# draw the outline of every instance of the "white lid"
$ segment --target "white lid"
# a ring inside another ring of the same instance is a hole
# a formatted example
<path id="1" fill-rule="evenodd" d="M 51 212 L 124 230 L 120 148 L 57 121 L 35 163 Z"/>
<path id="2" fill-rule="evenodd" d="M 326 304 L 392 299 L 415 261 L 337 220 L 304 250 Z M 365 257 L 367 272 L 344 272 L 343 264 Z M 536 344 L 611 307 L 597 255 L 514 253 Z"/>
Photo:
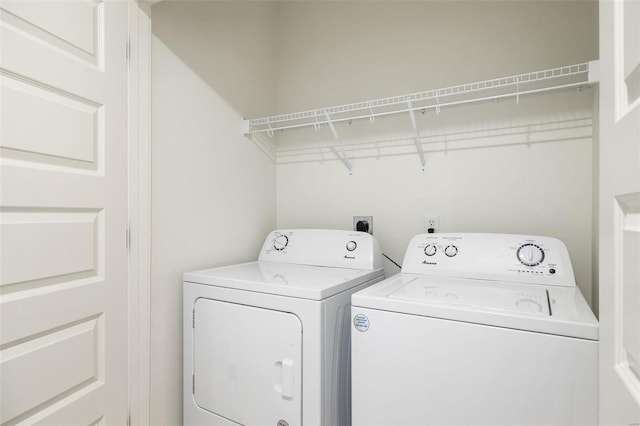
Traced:
<path id="1" fill-rule="evenodd" d="M 550 286 L 546 287 L 535 284 L 509 283 L 492 281 L 416 275 L 402 273 L 391 277 L 379 283 L 358 292 L 352 296 L 352 306 L 450 320 L 458 321 L 593 340 L 598 340 L 598 323 L 581 293 L 577 287 Z M 456 294 L 457 298 L 446 295 Z"/>
<path id="2" fill-rule="evenodd" d="M 406 284 L 388 294 L 388 298 L 457 306 L 463 306 L 499 312 L 517 313 L 523 315 L 550 316 L 549 302 L 546 289 L 538 286 L 512 285 L 501 283 L 484 283 L 480 285 L 469 280 L 436 277 L 416 277 L 412 279 L 408 279 Z"/>
<path id="3" fill-rule="evenodd" d="M 215 286 L 278 295 L 315 300 L 321 300 L 354 287 L 383 275 L 383 270 L 366 270 L 291 264 L 276 262 L 257 261 L 241 264 L 184 273 L 184 283 L 190 283 Z"/>

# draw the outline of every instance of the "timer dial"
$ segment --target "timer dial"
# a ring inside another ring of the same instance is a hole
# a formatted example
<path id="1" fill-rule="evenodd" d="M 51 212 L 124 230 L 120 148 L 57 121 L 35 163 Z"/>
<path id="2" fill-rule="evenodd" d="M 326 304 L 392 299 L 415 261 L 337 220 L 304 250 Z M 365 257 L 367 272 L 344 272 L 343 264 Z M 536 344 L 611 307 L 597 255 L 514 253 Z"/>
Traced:
<path id="1" fill-rule="evenodd" d="M 540 264 L 544 260 L 545 256 L 544 251 L 537 245 L 532 243 L 528 243 L 519 247 L 517 254 L 517 258 L 523 265 L 528 266 L 536 266 Z"/>
<path id="2" fill-rule="evenodd" d="M 445 248 L 445 252 L 446 256 L 451 257 L 452 257 L 456 256 L 458 252 L 458 248 L 454 245 L 450 245 Z"/>
<path id="3" fill-rule="evenodd" d="M 424 249 L 424 251 L 425 255 L 430 256 L 432 256 L 436 254 L 437 249 L 435 245 L 431 244 L 428 244 Z"/>
<path id="4" fill-rule="evenodd" d="M 273 244 L 274 249 L 280 251 L 284 250 L 287 246 L 289 241 L 287 236 L 282 234 L 275 237 Z"/>

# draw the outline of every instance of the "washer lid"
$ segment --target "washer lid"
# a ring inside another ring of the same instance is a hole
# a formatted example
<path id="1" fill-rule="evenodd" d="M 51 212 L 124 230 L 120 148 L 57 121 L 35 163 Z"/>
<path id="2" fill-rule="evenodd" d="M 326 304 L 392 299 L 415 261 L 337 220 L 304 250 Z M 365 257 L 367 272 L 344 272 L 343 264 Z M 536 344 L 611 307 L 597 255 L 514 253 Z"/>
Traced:
<path id="1" fill-rule="evenodd" d="M 598 322 L 577 287 L 564 287 L 542 286 L 538 284 L 507 283 L 494 281 L 425 276 L 412 274 L 398 274 L 352 295 L 352 306 L 452 320 L 593 340 L 598 340 Z"/>
<path id="2" fill-rule="evenodd" d="M 247 263 L 184 273 L 184 281 L 187 282 L 271 294 L 315 300 L 321 300 L 369 281 L 383 276 L 383 269 L 369 270 L 338 268 L 292 264 L 277 262 L 256 261 Z"/>
<path id="3" fill-rule="evenodd" d="M 437 304 L 451 305 L 499 312 L 514 313 L 523 315 L 550 316 L 550 303 L 546 289 L 539 287 L 524 287 L 508 285 L 501 283 L 489 283 L 481 285 L 469 285 L 458 280 L 432 279 L 420 279 L 416 278 L 388 295 L 389 298 Z"/>

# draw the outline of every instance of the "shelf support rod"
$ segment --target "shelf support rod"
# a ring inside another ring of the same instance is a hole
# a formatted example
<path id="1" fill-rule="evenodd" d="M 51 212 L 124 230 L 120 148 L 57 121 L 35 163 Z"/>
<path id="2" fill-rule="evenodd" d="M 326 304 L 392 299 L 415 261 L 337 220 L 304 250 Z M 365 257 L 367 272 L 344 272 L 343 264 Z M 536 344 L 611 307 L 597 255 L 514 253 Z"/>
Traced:
<path id="1" fill-rule="evenodd" d="M 410 100 L 408 100 L 407 103 L 410 116 L 411 122 L 415 136 L 415 142 L 417 151 L 420 159 L 422 169 L 424 172 L 425 164 L 425 160 L 424 153 L 422 147 L 420 135 L 419 131 L 417 127 L 414 110 L 412 104 Z"/>
<path id="2" fill-rule="evenodd" d="M 346 155 L 342 142 L 339 137 L 332 120 L 329 114 L 326 111 L 324 114 L 331 131 L 335 140 L 339 143 L 340 149 L 340 154 L 334 146 L 330 147 L 331 150 L 337 157 L 347 168 L 350 174 L 352 173 L 352 166 Z"/>

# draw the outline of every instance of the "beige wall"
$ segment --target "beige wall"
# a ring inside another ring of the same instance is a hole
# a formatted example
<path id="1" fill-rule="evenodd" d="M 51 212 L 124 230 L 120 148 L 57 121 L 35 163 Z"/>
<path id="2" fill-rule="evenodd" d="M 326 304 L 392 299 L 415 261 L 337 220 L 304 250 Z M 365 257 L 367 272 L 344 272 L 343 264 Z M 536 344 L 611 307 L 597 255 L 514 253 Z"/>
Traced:
<path id="1" fill-rule="evenodd" d="M 275 167 L 263 153 L 241 135 L 240 124 L 244 113 L 267 114 L 272 112 L 274 98 L 272 57 L 273 45 L 268 36 L 274 27 L 271 4 L 230 6 L 226 4 L 211 2 L 163 2 L 153 6 L 153 54 L 152 243 L 151 308 L 151 425 L 182 425 L 182 272 L 189 270 L 255 259 L 265 236 L 275 225 Z"/>
<path id="2" fill-rule="evenodd" d="M 241 119 L 396 95 L 597 59 L 597 2 L 529 2 L 385 2 L 276 2 L 262 1 L 204 2 L 167 0 L 153 6 L 153 220 L 151 404 L 152 425 L 181 425 L 182 405 L 181 274 L 186 270 L 254 259 L 265 234 L 274 227 L 350 228 L 353 215 L 374 215 L 374 230 L 384 252 L 400 263 L 410 237 L 423 231 L 423 215 L 439 213 L 442 231 L 530 233 L 558 237 L 567 243 L 581 288 L 589 300 L 591 295 L 592 217 L 592 91 L 523 99 L 519 105 L 511 101 L 446 110 L 417 117 L 422 134 L 430 136 L 425 172 L 415 154 L 383 155 L 367 152 L 354 161 L 353 176 L 336 160 L 273 165 L 261 151 L 239 133 Z M 364 126 L 338 129 L 348 143 L 386 139 L 411 140 L 408 116 Z M 277 136 L 282 148 L 328 143 L 331 135 L 325 129 L 314 136 L 290 131 Z M 398 271 L 387 263 L 387 274 Z"/>
<path id="3" fill-rule="evenodd" d="M 423 231 L 424 214 L 439 213 L 442 231 L 522 233 L 554 236 L 567 243 L 579 284 L 588 301 L 592 290 L 592 131 L 593 91 L 578 93 L 540 96 L 522 99 L 518 105 L 514 100 L 444 110 L 438 116 L 432 111 L 417 116 L 421 134 L 429 137 L 426 171 L 422 172 L 417 155 L 394 155 L 414 151 L 409 116 L 382 120 L 373 125 L 369 123 L 337 126 L 344 143 L 354 144 L 348 154 L 355 157 L 351 177 L 342 164 L 327 156 L 323 162 L 304 162 L 305 156 L 287 158 L 277 169 L 277 221 L 279 227 L 352 227 L 352 215 L 374 215 L 374 232 L 386 253 L 400 263 L 410 237 Z M 421 91 L 597 59 L 597 2 L 480 2 L 291 2 L 278 6 L 276 94 L 278 113 L 282 113 Z M 289 131 L 278 136 L 282 149 L 332 143 L 331 134 L 325 129 L 319 132 Z M 360 142 L 377 141 L 388 150 L 357 149 Z M 384 141 L 409 142 L 404 149 L 387 149 Z M 387 263 L 387 273 L 396 273 L 398 269 Z"/>

